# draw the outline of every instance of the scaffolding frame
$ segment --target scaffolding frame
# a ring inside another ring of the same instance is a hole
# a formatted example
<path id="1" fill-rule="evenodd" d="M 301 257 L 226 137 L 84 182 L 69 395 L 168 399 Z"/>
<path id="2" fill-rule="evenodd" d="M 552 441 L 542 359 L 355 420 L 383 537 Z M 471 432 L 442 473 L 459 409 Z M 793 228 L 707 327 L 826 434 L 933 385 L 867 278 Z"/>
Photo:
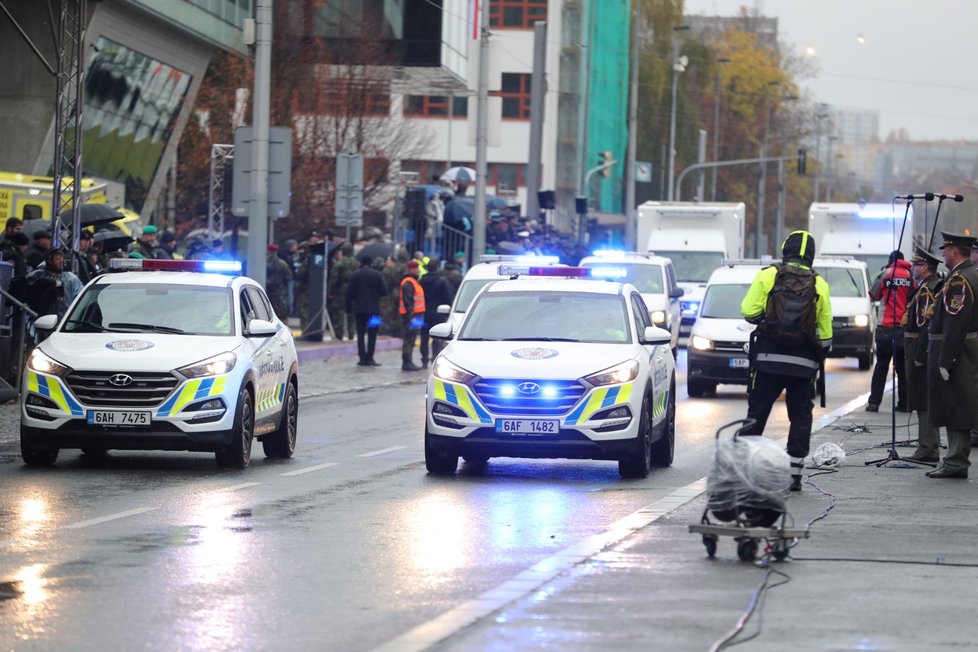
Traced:
<path id="1" fill-rule="evenodd" d="M 208 212 L 208 232 L 211 240 L 224 237 L 224 220 L 226 212 L 225 201 L 225 185 L 224 172 L 229 160 L 234 158 L 234 144 L 212 144 L 211 151 L 211 157 Z"/>

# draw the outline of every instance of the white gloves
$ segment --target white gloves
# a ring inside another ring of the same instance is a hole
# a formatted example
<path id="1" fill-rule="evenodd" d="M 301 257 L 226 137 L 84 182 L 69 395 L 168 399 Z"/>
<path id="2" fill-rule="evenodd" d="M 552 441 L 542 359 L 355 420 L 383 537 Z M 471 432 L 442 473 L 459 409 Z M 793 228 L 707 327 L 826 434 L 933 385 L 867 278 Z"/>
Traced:
<path id="1" fill-rule="evenodd" d="M 945 368 L 940 366 L 939 371 L 941 377 L 945 382 L 949 381 L 949 371 Z"/>

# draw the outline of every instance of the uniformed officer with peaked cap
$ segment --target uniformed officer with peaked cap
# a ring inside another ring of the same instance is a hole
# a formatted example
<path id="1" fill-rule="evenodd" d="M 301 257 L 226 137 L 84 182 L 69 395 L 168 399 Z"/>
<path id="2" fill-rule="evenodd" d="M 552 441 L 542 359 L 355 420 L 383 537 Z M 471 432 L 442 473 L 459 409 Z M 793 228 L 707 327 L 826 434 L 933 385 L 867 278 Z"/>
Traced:
<path id="1" fill-rule="evenodd" d="M 942 232 L 944 261 L 950 273 L 936 302 L 934 315 L 929 324 L 928 379 L 928 409 L 931 426 L 947 428 L 948 450 L 941 466 L 925 475 L 933 478 L 967 478 L 970 452 L 970 430 L 978 421 L 978 304 L 975 299 L 978 288 L 978 270 L 970 259 L 970 254 L 978 239 L 970 235 Z"/>
<path id="2" fill-rule="evenodd" d="M 917 450 L 905 460 L 929 463 L 939 463 L 940 439 L 940 429 L 931 425 L 928 420 L 927 389 L 928 321 L 934 314 L 936 302 L 943 284 L 943 277 L 936 272 L 943 261 L 918 245 L 911 260 L 913 276 L 917 283 L 917 288 L 908 300 L 907 309 L 903 317 L 905 358 L 905 375 L 907 386 L 907 404 L 908 410 L 917 412 L 918 421 Z"/>

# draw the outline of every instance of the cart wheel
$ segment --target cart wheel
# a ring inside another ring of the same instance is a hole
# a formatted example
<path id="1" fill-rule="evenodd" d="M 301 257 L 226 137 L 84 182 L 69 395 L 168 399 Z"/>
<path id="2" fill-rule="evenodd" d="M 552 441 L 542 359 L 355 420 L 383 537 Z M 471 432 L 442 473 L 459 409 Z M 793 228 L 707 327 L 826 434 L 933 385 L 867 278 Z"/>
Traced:
<path id="1" fill-rule="evenodd" d="M 703 535 L 702 540 L 709 558 L 714 558 L 716 553 L 717 547 L 717 537 L 710 535 Z"/>
<path id="2" fill-rule="evenodd" d="M 738 557 L 741 561 L 750 562 L 755 560 L 757 551 L 757 542 L 751 539 L 739 541 L 737 549 Z"/>
<path id="3" fill-rule="evenodd" d="M 774 559 L 779 562 L 783 562 L 788 557 L 789 549 L 786 540 L 780 538 L 775 545 L 772 552 Z"/>

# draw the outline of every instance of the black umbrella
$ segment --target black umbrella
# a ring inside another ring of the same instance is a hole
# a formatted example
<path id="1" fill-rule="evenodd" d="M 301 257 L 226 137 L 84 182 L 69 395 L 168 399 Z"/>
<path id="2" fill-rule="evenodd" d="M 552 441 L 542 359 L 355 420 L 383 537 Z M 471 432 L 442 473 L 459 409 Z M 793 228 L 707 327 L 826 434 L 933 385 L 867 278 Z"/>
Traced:
<path id="1" fill-rule="evenodd" d="M 82 226 L 87 226 L 114 221 L 125 217 L 121 213 L 105 204 L 95 203 L 87 203 L 80 206 L 80 222 Z M 61 212 L 61 222 L 69 226 L 73 218 L 71 209 Z"/>
<path id="2" fill-rule="evenodd" d="M 357 256 L 366 255 L 374 259 L 378 257 L 385 259 L 393 254 L 394 248 L 393 243 L 381 242 L 374 242 L 365 246 L 358 252 Z"/>

